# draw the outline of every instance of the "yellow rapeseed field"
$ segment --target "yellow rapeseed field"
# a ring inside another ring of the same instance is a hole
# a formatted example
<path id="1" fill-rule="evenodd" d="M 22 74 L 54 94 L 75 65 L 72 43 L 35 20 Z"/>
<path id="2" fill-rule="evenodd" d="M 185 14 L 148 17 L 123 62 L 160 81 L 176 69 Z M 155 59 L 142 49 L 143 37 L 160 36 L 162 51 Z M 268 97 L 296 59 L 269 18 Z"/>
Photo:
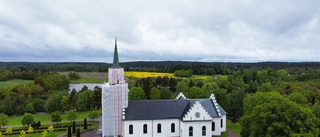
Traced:
<path id="1" fill-rule="evenodd" d="M 160 77 L 168 76 L 170 79 L 170 77 L 175 78 L 175 76 L 171 73 L 165 73 L 149 72 L 141 72 L 129 71 L 125 71 L 125 76 L 129 77 L 144 78 L 151 77 L 155 77 L 162 76 Z"/>

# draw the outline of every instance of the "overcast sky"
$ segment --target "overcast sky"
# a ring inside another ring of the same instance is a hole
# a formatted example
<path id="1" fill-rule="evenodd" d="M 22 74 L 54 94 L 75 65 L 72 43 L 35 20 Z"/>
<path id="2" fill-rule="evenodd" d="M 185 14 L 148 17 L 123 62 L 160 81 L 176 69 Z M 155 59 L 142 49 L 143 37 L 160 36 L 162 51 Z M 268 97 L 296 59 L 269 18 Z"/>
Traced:
<path id="1" fill-rule="evenodd" d="M 114 37 L 117 36 L 120 62 L 131 61 L 157 61 L 167 60 L 190 61 L 225 62 L 289 61 L 320 61 L 320 0 L 314 0 L 182 0 L 118 0 L 114 1 L 103 0 L 0 0 L 0 61 L 56 62 L 112 62 L 114 46 Z"/>

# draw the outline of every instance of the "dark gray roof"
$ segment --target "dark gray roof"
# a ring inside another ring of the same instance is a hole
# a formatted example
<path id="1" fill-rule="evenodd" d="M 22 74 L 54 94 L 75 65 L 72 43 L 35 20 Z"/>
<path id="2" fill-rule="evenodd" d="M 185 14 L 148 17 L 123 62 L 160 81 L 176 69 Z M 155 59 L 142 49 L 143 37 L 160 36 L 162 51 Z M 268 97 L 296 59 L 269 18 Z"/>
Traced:
<path id="1" fill-rule="evenodd" d="M 185 112 L 188 107 L 189 103 L 189 101 L 185 100 L 136 100 L 132 101 L 128 101 L 128 108 L 125 114 L 125 119 L 128 120 L 142 120 L 161 119 L 173 119 L 180 118 Z"/>
<path id="2" fill-rule="evenodd" d="M 217 112 L 211 99 L 190 99 L 190 104 L 189 109 L 194 105 L 196 101 L 199 101 L 200 103 L 209 114 L 210 116 L 214 118 L 215 117 L 219 117 Z M 217 103 L 221 113 L 221 115 L 226 115 L 226 113 L 218 103 Z"/>
<path id="3" fill-rule="evenodd" d="M 128 104 L 128 108 L 125 114 L 125 119 L 128 120 L 141 120 L 162 119 L 181 119 L 186 113 L 195 103 L 197 101 L 199 101 L 203 107 L 204 107 L 211 117 L 219 117 L 213 103 L 211 99 L 184 99 L 178 98 L 180 99 L 172 100 L 137 100 L 129 101 Z M 226 113 L 218 103 L 218 106 L 222 115 L 226 115 Z"/>

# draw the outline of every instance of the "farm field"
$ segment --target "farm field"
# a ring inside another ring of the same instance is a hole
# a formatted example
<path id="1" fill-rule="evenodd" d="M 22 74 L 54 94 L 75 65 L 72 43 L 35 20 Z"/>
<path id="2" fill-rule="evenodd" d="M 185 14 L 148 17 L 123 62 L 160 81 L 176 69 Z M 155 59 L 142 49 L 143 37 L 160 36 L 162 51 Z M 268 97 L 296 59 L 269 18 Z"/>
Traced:
<path id="1" fill-rule="evenodd" d="M 34 121 L 41 121 L 42 123 L 45 122 L 51 122 L 51 115 L 49 114 L 46 114 L 42 115 L 33 115 L 34 117 Z M 21 123 L 22 115 L 20 116 L 9 117 L 9 120 L 7 125 L 5 126 L 17 125 L 21 125 Z M 75 112 L 77 117 L 76 119 L 81 119 L 88 118 L 88 116 L 90 111 L 79 111 Z M 67 113 L 63 113 L 65 114 L 61 114 L 62 121 L 66 121 L 67 119 Z M 99 111 L 101 114 L 101 110 L 92 110 L 95 111 Z"/>
<path id="2" fill-rule="evenodd" d="M 9 87 L 15 85 L 13 84 L 25 83 L 23 84 L 33 83 L 33 80 L 29 80 L 17 79 L 13 79 L 11 80 L 0 82 L 0 87 L 3 87 L 5 89 Z"/>
<path id="3" fill-rule="evenodd" d="M 162 76 L 160 77 L 168 76 L 170 79 L 170 77 L 177 78 L 171 73 L 166 73 L 150 72 L 143 72 L 129 71 L 125 71 L 125 76 L 131 78 L 140 78 L 153 77 L 157 77 Z"/>

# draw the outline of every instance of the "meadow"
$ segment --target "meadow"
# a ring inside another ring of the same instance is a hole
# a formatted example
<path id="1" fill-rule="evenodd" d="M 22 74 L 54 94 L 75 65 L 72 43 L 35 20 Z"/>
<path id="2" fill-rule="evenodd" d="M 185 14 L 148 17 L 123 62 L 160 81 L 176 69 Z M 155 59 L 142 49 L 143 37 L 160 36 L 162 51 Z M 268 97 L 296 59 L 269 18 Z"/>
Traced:
<path id="1" fill-rule="evenodd" d="M 5 89 L 9 87 L 15 85 L 13 84 L 25 83 L 23 84 L 33 83 L 33 80 L 29 80 L 17 79 L 13 79 L 11 80 L 0 82 L 0 87 L 3 87 Z"/>

